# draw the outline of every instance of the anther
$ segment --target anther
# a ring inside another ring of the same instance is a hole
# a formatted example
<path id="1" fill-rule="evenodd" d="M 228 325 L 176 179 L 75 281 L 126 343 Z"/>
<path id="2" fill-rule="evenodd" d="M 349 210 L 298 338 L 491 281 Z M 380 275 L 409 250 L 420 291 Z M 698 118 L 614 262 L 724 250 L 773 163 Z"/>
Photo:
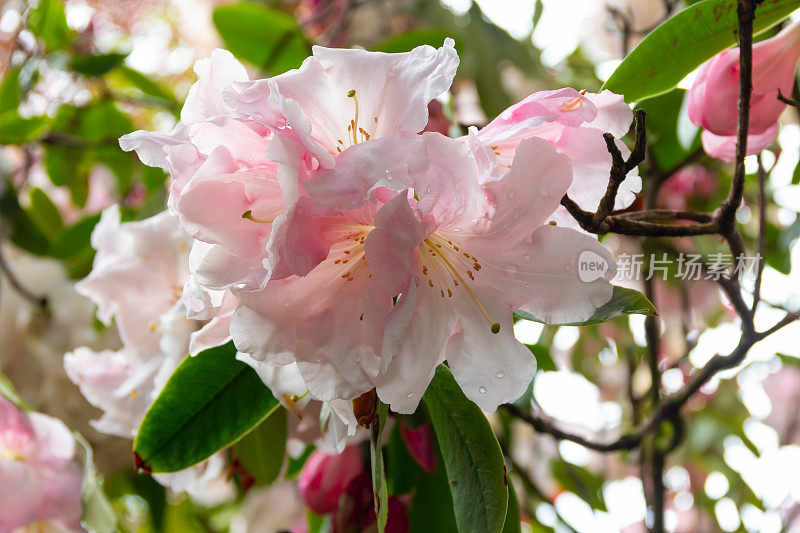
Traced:
<path id="1" fill-rule="evenodd" d="M 357 134 L 357 130 L 359 115 L 359 105 L 355 90 L 352 89 L 347 92 L 347 96 L 354 99 L 355 113 L 354 120 L 351 121 L 352 129 L 348 128 L 348 130 L 352 132 L 353 144 L 358 144 Z"/>
<path id="2" fill-rule="evenodd" d="M 266 220 L 260 219 L 252 215 L 252 210 L 247 210 L 242 214 L 242 218 L 245 219 L 258 223 L 271 223 L 274 221 L 270 220 Z"/>
<path id="3" fill-rule="evenodd" d="M 495 334 L 499 333 L 501 326 L 498 322 L 494 322 L 491 326 L 491 330 L 493 334 Z"/>

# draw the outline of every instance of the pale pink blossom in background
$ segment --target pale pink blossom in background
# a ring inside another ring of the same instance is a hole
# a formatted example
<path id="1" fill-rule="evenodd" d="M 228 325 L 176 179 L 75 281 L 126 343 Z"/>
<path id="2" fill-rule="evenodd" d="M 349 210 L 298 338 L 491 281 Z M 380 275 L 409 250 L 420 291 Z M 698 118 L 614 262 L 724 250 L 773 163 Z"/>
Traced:
<path id="1" fill-rule="evenodd" d="M 0 533 L 10 533 L 26 526 L 51 523 L 71 531 L 79 531 L 82 511 L 81 494 L 83 472 L 76 460 L 76 448 L 74 436 L 61 421 L 40 413 L 23 411 L 0 395 Z"/>
<path id="2" fill-rule="evenodd" d="M 800 22 L 794 22 L 775 36 L 753 45 L 753 89 L 751 100 L 747 155 L 757 154 L 774 141 L 778 131 L 778 120 L 786 105 L 778 99 L 779 93 L 791 98 L 800 52 Z M 701 66 L 696 79 L 687 94 L 689 117 L 693 123 L 704 128 L 702 139 L 704 149 L 710 155 L 726 161 L 734 161 L 738 113 L 739 83 L 739 48 L 725 50 Z"/>
<path id="3" fill-rule="evenodd" d="M 716 190 L 718 180 L 716 174 L 703 165 L 696 164 L 683 167 L 669 177 L 659 189 L 657 204 L 661 207 L 669 209 L 680 210 L 686 209 L 690 201 L 703 201 L 709 199 Z"/>
<path id="4" fill-rule="evenodd" d="M 64 367 L 68 376 L 80 389 L 87 401 L 103 411 L 103 416 L 92 424 L 98 431 L 130 439 L 134 437 L 147 410 L 158 395 L 169 377 L 192 348 L 196 350 L 224 343 L 229 338 L 228 324 L 235 302 L 230 294 L 199 289 L 191 281 L 189 274 L 189 252 L 192 242 L 172 215 L 166 211 L 143 221 L 121 222 L 119 208 L 115 205 L 104 211 L 100 221 L 92 233 L 92 243 L 97 252 L 91 274 L 75 287 L 98 305 L 98 318 L 107 323 L 114 319 L 122 340 L 123 348 L 99 352 L 80 346 L 64 356 Z M 224 454 L 218 454 L 200 464 L 176 473 L 158 475 L 157 480 L 177 491 L 186 491 L 199 503 L 210 505 L 220 503 L 232 497 L 235 489 L 227 477 L 227 461 Z M 198 298 L 205 303 L 200 311 L 194 305 Z M 204 324 L 198 320 L 201 316 L 208 321 Z"/>

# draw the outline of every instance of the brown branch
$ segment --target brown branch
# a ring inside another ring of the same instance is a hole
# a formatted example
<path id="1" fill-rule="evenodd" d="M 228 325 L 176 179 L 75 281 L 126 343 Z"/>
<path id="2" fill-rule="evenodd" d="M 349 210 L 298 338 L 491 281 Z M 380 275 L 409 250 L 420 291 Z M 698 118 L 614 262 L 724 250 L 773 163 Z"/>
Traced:
<path id="1" fill-rule="evenodd" d="M 8 280 L 11 286 L 23 299 L 27 300 L 39 308 L 46 313 L 48 312 L 48 298 L 37 296 L 24 286 L 17 278 L 10 266 L 6 261 L 0 249 L 0 272 L 2 272 Z"/>
<path id="2" fill-rule="evenodd" d="M 765 249 L 766 213 L 765 184 L 766 178 L 766 174 L 760 153 L 757 157 L 758 164 L 759 210 L 758 251 L 757 264 L 757 272 L 753 294 L 753 300 L 751 308 L 751 314 L 755 312 L 757 306 L 760 300 L 762 280 L 765 263 L 764 259 Z"/>

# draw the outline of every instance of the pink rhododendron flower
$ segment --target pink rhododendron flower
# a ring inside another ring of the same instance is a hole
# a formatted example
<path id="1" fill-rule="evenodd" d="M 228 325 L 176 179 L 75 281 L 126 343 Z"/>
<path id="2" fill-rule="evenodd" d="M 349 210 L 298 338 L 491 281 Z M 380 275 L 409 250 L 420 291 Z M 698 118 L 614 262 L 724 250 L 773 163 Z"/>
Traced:
<path id="1" fill-rule="evenodd" d="M 584 320 L 611 297 L 612 287 L 606 280 L 614 276 L 615 264 L 609 253 L 595 239 L 571 229 L 547 224 L 571 182 L 570 160 L 540 138 L 521 142 L 509 171 L 501 177 L 478 186 L 477 167 L 473 159 L 472 180 L 464 179 L 462 193 L 421 196 L 419 203 L 400 194 L 386 204 L 376 216 L 375 228 L 366 239 L 366 257 L 370 269 L 387 294 L 401 295 L 387 320 L 382 349 L 381 372 L 377 379 L 378 395 L 398 413 L 413 413 L 438 364 L 446 359 L 465 394 L 487 412 L 521 395 L 532 379 L 536 364 L 528 349 L 514 338 L 512 312 L 520 308 L 547 322 L 569 323 Z M 585 283 L 577 275 L 578 257 L 588 251 L 602 258 L 609 267 L 604 276 Z M 457 175 L 464 176 L 469 167 L 456 166 L 457 160 L 452 157 L 450 165 L 458 168 Z"/>
<path id="2" fill-rule="evenodd" d="M 226 50 L 215 50 L 209 59 L 199 60 L 194 67 L 199 79 L 191 88 L 181 113 L 181 122 L 168 134 L 140 131 L 123 136 L 119 145 L 125 150 L 135 150 L 144 164 L 162 168 L 171 174 L 169 205 L 171 211 L 177 215 L 184 229 L 193 237 L 208 244 L 201 253 L 195 254 L 191 264 L 192 272 L 199 271 L 198 281 L 208 287 L 222 290 L 235 284 L 245 284 L 256 287 L 262 284 L 267 274 L 263 266 L 272 220 L 285 209 L 276 174 L 276 165 L 266 156 L 272 132 L 261 124 L 234 119 L 231 110 L 223 101 L 223 92 L 235 83 L 249 80 L 244 67 Z"/>
<path id="3" fill-rule="evenodd" d="M 771 143 L 777 134 L 779 117 L 787 105 L 778 99 L 779 93 L 790 97 L 794 85 L 797 66 L 800 55 L 800 23 L 793 23 L 773 37 L 753 45 L 753 90 L 751 100 L 747 154 L 757 154 Z M 726 161 L 734 161 L 737 128 L 739 88 L 739 48 L 725 50 L 701 66 L 699 73 L 688 93 L 688 114 L 693 123 L 704 128 L 702 139 L 704 149 L 710 155 Z"/>
<path id="4" fill-rule="evenodd" d="M 341 454 L 329 454 L 319 451 L 313 452 L 304 465 L 300 475 L 298 485 L 301 496 L 306 505 L 317 514 L 327 514 L 336 510 L 340 496 L 342 495 L 350 481 L 365 472 L 361 452 L 358 446 L 346 447 Z"/>
<path id="5" fill-rule="evenodd" d="M 594 211 L 605 192 L 612 161 L 602 134 L 608 132 L 618 138 L 626 134 L 634 116 L 622 96 L 607 91 L 597 94 L 566 89 L 537 92 L 507 109 L 487 125 L 479 130 L 471 128 L 467 137 L 473 148 L 484 180 L 492 180 L 501 175 L 509 168 L 518 145 L 524 139 L 535 137 L 548 141 L 561 153 L 570 157 L 573 170 L 573 180 L 568 189 L 570 197 L 584 209 Z M 615 209 L 622 209 L 630 205 L 641 188 L 641 179 L 634 168 L 622 185 L 616 198 Z M 554 219 L 560 224 L 577 228 L 577 222 L 560 206 Z M 630 153 L 624 144 L 618 141 L 618 145 L 624 154 Z"/>
<path id="6" fill-rule="evenodd" d="M 60 420 L 38 413 L 26 413 L 0 395 L 0 532 L 9 533 L 28 525 L 51 523 L 72 531 L 80 531 L 80 520 L 82 512 L 81 491 L 83 476 L 82 470 L 75 460 L 76 449 L 73 435 Z"/>

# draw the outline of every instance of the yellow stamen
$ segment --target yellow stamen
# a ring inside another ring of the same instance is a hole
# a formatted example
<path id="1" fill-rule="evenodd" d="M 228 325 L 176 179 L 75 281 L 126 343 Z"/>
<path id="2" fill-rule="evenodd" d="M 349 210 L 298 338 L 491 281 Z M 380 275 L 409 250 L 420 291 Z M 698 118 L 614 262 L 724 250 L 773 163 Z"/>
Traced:
<path id="1" fill-rule="evenodd" d="M 352 134 L 353 138 L 353 145 L 358 143 L 357 137 L 357 133 L 359 116 L 359 105 L 355 90 L 351 89 L 346 95 L 354 100 L 355 110 L 355 116 L 353 122 Z"/>
<path id="2" fill-rule="evenodd" d="M 245 219 L 250 220 L 257 223 L 271 223 L 274 221 L 272 220 L 266 220 L 260 219 L 256 217 L 252 214 L 252 210 L 247 210 L 246 212 L 242 214 L 242 218 Z"/>
<path id="3" fill-rule="evenodd" d="M 499 323 L 492 320 L 485 309 L 466 283 L 452 264 L 437 248 L 430 240 L 428 237 L 422 241 L 429 245 L 430 249 L 437 254 L 456 277 L 460 281 L 480 310 L 490 325 L 491 331 L 495 334 L 499 332 L 501 326 Z"/>

